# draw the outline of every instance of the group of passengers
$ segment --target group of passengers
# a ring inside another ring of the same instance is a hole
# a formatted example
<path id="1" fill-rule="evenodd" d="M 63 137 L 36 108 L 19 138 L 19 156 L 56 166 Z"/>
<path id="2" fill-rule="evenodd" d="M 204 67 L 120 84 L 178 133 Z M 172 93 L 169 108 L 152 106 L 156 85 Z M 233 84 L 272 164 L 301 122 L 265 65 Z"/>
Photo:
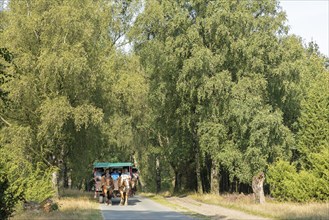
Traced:
<path id="1" fill-rule="evenodd" d="M 108 169 L 102 170 L 104 171 L 98 174 L 102 174 L 99 176 L 105 176 L 105 178 L 111 177 L 113 180 L 117 180 L 120 176 L 130 176 L 130 174 L 127 168 L 121 169 L 112 169 L 106 168 Z"/>
<path id="2" fill-rule="evenodd" d="M 135 171 L 134 169 L 131 175 L 129 171 L 127 168 L 120 169 L 116 168 L 100 168 L 98 169 L 97 169 L 94 175 L 95 175 L 96 181 L 100 181 L 103 176 L 106 178 L 112 177 L 111 178 L 114 180 L 118 180 L 120 176 L 123 176 L 125 178 L 133 178 L 138 179 L 139 175 L 138 176 L 138 171 L 134 172 Z"/>

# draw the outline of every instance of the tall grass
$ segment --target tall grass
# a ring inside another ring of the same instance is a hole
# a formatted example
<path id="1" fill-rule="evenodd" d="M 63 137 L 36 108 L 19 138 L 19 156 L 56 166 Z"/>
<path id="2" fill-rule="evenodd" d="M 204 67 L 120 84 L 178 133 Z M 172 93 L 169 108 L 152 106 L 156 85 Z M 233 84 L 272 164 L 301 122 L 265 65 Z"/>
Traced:
<path id="1" fill-rule="evenodd" d="M 267 199 L 265 204 L 256 204 L 252 196 L 248 195 L 229 194 L 220 196 L 211 194 L 191 194 L 190 197 L 204 203 L 219 205 L 226 207 L 235 209 L 243 211 L 251 214 L 278 219 L 287 219 L 312 220 L 329 219 L 329 202 L 323 203 L 305 203 L 305 204 L 285 202 L 277 202 L 272 199 L 268 198 Z"/>
<path id="2" fill-rule="evenodd" d="M 59 206 L 59 210 L 48 213 L 41 211 L 26 211 L 20 210 L 13 216 L 12 220 L 29 220 L 34 219 L 38 220 L 53 219 L 70 219 L 97 220 L 101 220 L 102 218 L 98 202 L 93 198 L 93 194 L 88 192 L 83 192 L 76 190 L 65 190 L 63 195 L 61 199 L 55 201 Z"/>

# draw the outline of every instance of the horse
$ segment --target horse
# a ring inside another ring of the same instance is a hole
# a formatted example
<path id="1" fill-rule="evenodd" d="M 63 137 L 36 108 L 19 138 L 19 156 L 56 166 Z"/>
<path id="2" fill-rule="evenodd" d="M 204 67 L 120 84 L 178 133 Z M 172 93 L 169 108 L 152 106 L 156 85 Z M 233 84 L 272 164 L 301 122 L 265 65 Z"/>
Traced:
<path id="1" fill-rule="evenodd" d="M 133 176 L 133 178 L 131 180 L 131 185 L 130 196 L 134 196 L 137 190 L 137 186 L 138 180 L 137 178 Z"/>
<path id="2" fill-rule="evenodd" d="M 110 176 L 108 177 L 102 176 L 101 180 L 102 186 L 102 192 L 105 198 L 106 204 L 108 205 L 112 205 L 112 200 L 111 200 L 113 196 L 113 191 L 114 187 L 113 180 Z"/>
<path id="3" fill-rule="evenodd" d="M 121 175 L 119 178 L 118 182 L 120 195 L 121 196 L 120 205 L 128 205 L 128 199 L 131 189 L 131 177 L 128 175 Z"/>

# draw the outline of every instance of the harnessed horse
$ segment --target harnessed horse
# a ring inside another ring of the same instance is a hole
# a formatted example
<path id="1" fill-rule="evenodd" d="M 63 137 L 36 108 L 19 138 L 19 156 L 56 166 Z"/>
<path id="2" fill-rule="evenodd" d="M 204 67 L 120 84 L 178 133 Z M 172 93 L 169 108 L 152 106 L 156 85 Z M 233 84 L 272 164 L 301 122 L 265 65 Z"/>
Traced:
<path id="1" fill-rule="evenodd" d="M 101 180 L 102 186 L 102 192 L 105 197 L 105 202 L 106 200 L 107 205 L 112 205 L 112 200 L 111 200 L 113 196 L 113 191 L 114 187 L 113 180 L 110 176 L 108 177 L 102 176 Z"/>
<path id="2" fill-rule="evenodd" d="M 134 176 L 131 180 L 131 186 L 130 195 L 128 196 L 134 196 L 137 190 L 137 185 L 138 179 L 135 177 Z"/>
<path id="3" fill-rule="evenodd" d="M 128 175 L 121 175 L 118 182 L 120 194 L 121 198 L 120 205 L 128 205 L 128 200 L 129 194 L 131 190 L 131 177 Z"/>

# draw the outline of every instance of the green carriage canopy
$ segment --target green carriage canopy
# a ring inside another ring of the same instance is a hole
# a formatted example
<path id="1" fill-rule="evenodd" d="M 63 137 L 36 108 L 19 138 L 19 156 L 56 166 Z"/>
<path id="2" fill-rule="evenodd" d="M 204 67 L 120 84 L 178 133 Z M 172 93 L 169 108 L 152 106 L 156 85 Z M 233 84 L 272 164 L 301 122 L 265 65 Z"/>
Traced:
<path id="1" fill-rule="evenodd" d="M 134 165 L 130 162 L 120 162 L 116 163 L 104 162 L 95 162 L 93 165 L 94 168 L 116 168 L 127 167 L 131 167 Z"/>

